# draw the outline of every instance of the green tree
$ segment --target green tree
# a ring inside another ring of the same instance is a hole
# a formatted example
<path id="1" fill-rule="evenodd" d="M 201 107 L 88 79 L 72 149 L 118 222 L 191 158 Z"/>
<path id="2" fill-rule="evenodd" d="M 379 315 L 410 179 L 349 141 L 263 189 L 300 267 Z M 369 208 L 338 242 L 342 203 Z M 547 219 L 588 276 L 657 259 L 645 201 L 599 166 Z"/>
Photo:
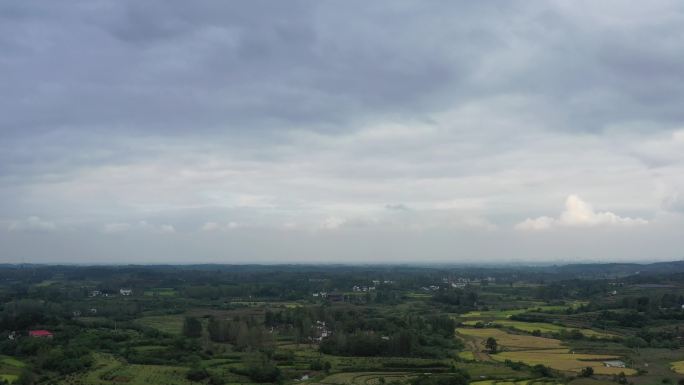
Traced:
<path id="1" fill-rule="evenodd" d="M 488 337 L 485 343 L 485 345 L 486 349 L 492 354 L 497 352 L 498 347 L 498 343 L 496 339 L 492 337 Z"/>
<path id="2" fill-rule="evenodd" d="M 196 338 L 201 337 L 202 331 L 202 324 L 197 318 L 193 317 L 185 317 L 183 325 L 183 335 L 187 337 Z"/>
<path id="3" fill-rule="evenodd" d="M 582 369 L 580 375 L 582 377 L 591 377 L 594 373 L 594 371 L 592 367 L 586 367 Z"/>

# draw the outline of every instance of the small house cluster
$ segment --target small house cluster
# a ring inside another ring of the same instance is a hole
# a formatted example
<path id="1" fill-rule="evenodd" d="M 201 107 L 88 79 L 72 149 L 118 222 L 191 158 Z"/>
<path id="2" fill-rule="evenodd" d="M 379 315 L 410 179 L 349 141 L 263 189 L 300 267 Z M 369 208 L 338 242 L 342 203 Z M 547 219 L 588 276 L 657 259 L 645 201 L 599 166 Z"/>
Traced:
<path id="1" fill-rule="evenodd" d="M 88 294 L 89 297 L 109 297 L 112 295 L 111 294 L 103 292 L 100 290 L 90 290 Z M 119 294 L 123 296 L 129 296 L 133 294 L 133 290 L 132 289 L 124 288 L 120 288 L 119 290 Z"/>
<path id="2" fill-rule="evenodd" d="M 312 327 L 314 330 L 314 335 L 310 338 L 315 342 L 319 343 L 325 338 L 326 338 L 332 334 L 332 332 L 327 328 L 326 323 L 327 322 L 323 321 L 317 320 L 316 322 Z"/>
<path id="3" fill-rule="evenodd" d="M 355 292 L 367 292 L 376 290 L 377 289 L 373 286 L 360 286 L 356 285 L 352 287 L 352 291 Z"/>

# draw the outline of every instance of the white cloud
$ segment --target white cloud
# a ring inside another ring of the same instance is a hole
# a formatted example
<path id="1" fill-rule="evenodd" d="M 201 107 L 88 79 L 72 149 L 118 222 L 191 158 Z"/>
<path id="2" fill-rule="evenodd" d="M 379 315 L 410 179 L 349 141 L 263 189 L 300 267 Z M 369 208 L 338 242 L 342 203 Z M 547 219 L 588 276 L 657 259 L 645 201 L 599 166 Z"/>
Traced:
<path id="1" fill-rule="evenodd" d="M 322 222 L 321 227 L 321 228 L 331 230 L 337 229 L 345 224 L 347 221 L 343 218 L 332 216 L 327 218 Z"/>
<path id="2" fill-rule="evenodd" d="M 174 227 L 174 226 L 166 224 L 164 225 L 159 226 L 158 231 L 160 233 L 164 234 L 168 234 L 175 233 L 176 231 Z"/>
<path id="3" fill-rule="evenodd" d="M 600 212 L 595 211 L 589 203 L 584 201 L 576 195 L 569 195 L 565 202 L 565 208 L 558 218 L 543 216 L 534 219 L 529 218 L 517 224 L 515 228 L 519 230 L 544 230 L 559 226 L 570 227 L 587 227 L 605 225 L 621 225 L 625 226 L 646 224 L 649 222 L 641 218 L 636 218 L 622 217 L 613 213 L 608 211 Z"/>
<path id="4" fill-rule="evenodd" d="M 42 232 L 53 231 L 57 229 L 57 226 L 52 222 L 44 220 L 39 217 L 35 216 L 31 216 L 26 219 L 19 221 L 15 221 L 10 224 L 8 228 L 11 231 L 25 231 Z"/>
<path id="5" fill-rule="evenodd" d="M 240 227 L 239 223 L 232 221 L 226 224 L 222 224 L 215 222 L 207 222 L 201 227 L 201 231 L 209 232 L 222 231 L 226 231 L 235 229 Z"/>
<path id="6" fill-rule="evenodd" d="M 104 225 L 103 231 L 104 233 L 111 234 L 124 232 L 130 229 L 131 225 L 128 223 L 109 223 Z"/>
<path id="7" fill-rule="evenodd" d="M 164 234 L 171 234 L 176 232 L 175 227 L 169 224 L 163 224 L 159 225 L 151 224 L 144 220 L 134 224 L 122 222 L 105 224 L 103 228 L 102 232 L 106 234 L 111 234 L 122 233 L 130 231 L 137 231 Z"/>

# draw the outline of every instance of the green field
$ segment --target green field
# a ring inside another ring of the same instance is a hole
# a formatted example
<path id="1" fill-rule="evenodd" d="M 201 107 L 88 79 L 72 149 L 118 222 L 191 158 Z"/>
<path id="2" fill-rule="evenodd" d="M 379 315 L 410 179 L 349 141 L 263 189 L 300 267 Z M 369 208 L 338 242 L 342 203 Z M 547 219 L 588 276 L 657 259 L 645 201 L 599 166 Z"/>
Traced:
<path id="1" fill-rule="evenodd" d="M 326 377 L 315 383 L 333 385 L 378 385 L 380 382 L 380 378 L 384 378 L 387 382 L 396 380 L 405 381 L 416 376 L 418 374 L 410 373 L 384 372 L 351 372 L 347 373 L 337 373 Z"/>
<path id="2" fill-rule="evenodd" d="M 16 380 L 21 372 L 26 366 L 24 362 L 10 356 L 0 355 L 0 378 L 10 383 Z"/>
<path id="3" fill-rule="evenodd" d="M 530 380 L 512 381 L 502 380 L 504 381 L 494 380 L 488 380 L 484 381 L 478 381 L 469 383 L 472 385 L 562 385 L 562 383 L 557 382 L 553 381 L 541 380 Z"/>
<path id="4" fill-rule="evenodd" d="M 144 295 L 147 296 L 171 297 L 175 297 L 177 294 L 176 290 L 172 288 L 152 288 L 154 289 L 146 290 L 144 291 Z"/>
<path id="5" fill-rule="evenodd" d="M 109 355 L 105 354 L 95 354 L 95 362 L 93 366 L 88 372 L 68 376 L 59 383 L 63 385 L 101 385 L 122 384 L 135 385 L 154 384 L 177 385 L 186 385 L 197 384 L 190 381 L 185 378 L 186 368 L 180 367 L 152 365 L 140 365 L 128 364 Z"/>

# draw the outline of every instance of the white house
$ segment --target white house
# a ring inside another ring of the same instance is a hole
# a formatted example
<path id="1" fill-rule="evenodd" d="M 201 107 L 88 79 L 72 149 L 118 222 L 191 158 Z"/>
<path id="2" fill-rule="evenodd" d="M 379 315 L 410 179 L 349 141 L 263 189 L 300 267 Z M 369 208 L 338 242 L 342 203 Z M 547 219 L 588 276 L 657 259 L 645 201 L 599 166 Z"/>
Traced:
<path id="1" fill-rule="evenodd" d="M 132 294 L 132 290 L 131 289 L 127 289 L 121 288 L 119 292 L 120 292 L 121 295 L 126 296 L 130 296 Z"/>

